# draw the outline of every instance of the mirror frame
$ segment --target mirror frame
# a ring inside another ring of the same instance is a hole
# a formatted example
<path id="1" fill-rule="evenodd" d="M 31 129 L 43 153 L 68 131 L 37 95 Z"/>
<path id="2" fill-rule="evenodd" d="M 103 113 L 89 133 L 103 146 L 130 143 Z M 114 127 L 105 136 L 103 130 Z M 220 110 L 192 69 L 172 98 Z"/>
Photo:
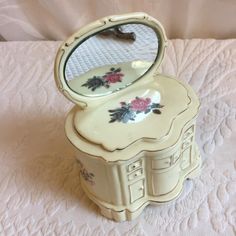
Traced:
<path id="1" fill-rule="evenodd" d="M 82 28 L 71 36 L 65 41 L 61 45 L 57 53 L 54 66 L 54 77 L 58 88 L 69 100 L 78 105 L 83 109 L 87 107 L 91 107 L 96 106 L 107 100 L 119 95 L 125 90 L 126 93 L 129 89 L 134 89 L 139 86 L 149 82 L 153 75 L 157 70 L 161 63 L 163 59 L 167 45 L 167 40 L 164 29 L 160 23 L 154 18 L 146 14 L 141 12 L 142 13 L 132 13 L 128 14 L 120 15 L 109 16 L 96 21 L 89 24 Z M 65 77 L 65 68 L 68 58 L 78 46 L 91 36 L 103 30 L 119 25 L 129 24 L 130 23 L 134 23 L 146 25 L 154 30 L 158 38 L 158 50 L 156 58 L 151 67 L 143 75 L 138 78 L 132 83 L 117 90 L 112 91 L 110 94 L 98 96 L 88 96 L 77 93 L 69 87 Z"/>

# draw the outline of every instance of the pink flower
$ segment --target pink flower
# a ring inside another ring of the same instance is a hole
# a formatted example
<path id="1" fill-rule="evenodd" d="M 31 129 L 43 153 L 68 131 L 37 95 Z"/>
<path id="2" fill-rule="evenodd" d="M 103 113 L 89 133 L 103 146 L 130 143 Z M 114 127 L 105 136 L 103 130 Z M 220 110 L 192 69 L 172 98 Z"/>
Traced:
<path id="1" fill-rule="evenodd" d="M 122 81 L 122 77 L 125 75 L 121 73 L 111 73 L 109 74 L 108 74 L 103 77 L 109 84 L 112 83 L 120 82 Z"/>
<path id="2" fill-rule="evenodd" d="M 149 98 L 143 99 L 145 98 L 138 98 L 137 96 L 137 98 L 131 101 L 131 109 L 134 111 L 142 111 L 140 112 L 146 111 L 148 107 L 151 102 L 151 99 Z"/>

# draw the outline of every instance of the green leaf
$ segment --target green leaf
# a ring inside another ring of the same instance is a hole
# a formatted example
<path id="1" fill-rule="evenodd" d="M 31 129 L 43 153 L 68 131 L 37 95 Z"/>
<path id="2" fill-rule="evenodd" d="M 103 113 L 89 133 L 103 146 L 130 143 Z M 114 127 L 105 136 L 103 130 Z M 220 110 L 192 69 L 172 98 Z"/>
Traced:
<path id="1" fill-rule="evenodd" d="M 161 111 L 157 109 L 152 110 L 152 112 L 156 114 L 161 114 Z"/>

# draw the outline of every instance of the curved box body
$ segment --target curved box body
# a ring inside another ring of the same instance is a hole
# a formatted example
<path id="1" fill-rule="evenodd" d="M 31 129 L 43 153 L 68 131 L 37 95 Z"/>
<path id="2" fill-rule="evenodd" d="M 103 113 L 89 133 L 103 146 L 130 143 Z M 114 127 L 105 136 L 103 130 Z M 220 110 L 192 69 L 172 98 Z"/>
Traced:
<path id="1" fill-rule="evenodd" d="M 134 219 L 150 203 L 164 203 L 176 198 L 181 192 L 184 180 L 193 176 L 198 172 L 200 165 L 200 160 L 195 138 L 195 123 L 200 103 L 193 90 L 187 85 L 175 79 L 159 73 L 159 67 L 162 61 L 168 43 L 164 30 L 160 22 L 144 13 L 133 13 L 125 15 L 105 17 L 83 28 L 74 34 L 63 43 L 59 49 L 55 62 L 55 78 L 58 88 L 66 97 L 77 105 L 72 109 L 67 118 L 65 128 L 67 137 L 76 149 L 80 170 L 82 187 L 89 197 L 100 207 L 102 214 L 111 219 L 118 221 Z M 93 51 L 98 44 L 101 64 L 97 64 L 97 60 L 86 60 L 89 58 L 94 59 Z M 83 58 L 85 67 L 84 70 L 78 60 L 83 52 L 87 52 Z M 86 50 L 94 45 L 92 50 Z M 141 50 L 147 49 L 146 54 Z"/>
<path id="2" fill-rule="evenodd" d="M 66 121 L 66 133 L 70 141 L 76 146 L 77 158 L 79 163 L 82 187 L 90 199 L 94 201 L 101 209 L 102 214 L 107 217 L 116 221 L 131 220 L 140 214 L 146 205 L 150 203 L 156 203 L 161 204 L 172 200 L 179 196 L 182 190 L 184 180 L 195 176 L 199 172 L 201 162 L 197 146 L 195 142 L 195 129 L 196 115 L 193 116 L 191 120 L 187 121 L 183 124 L 177 124 L 182 127 L 174 129 L 176 132 L 170 133 L 170 137 L 164 141 L 166 144 L 164 148 L 162 143 L 152 143 L 156 147 L 156 151 L 150 150 L 142 150 L 142 145 L 139 145 L 134 156 L 129 145 L 127 149 L 117 150 L 112 152 L 106 151 L 106 155 L 101 155 L 105 152 L 103 148 L 97 144 L 91 142 L 80 136 L 74 125 L 74 118 L 79 111 L 74 108 L 69 114 Z M 172 144 L 168 143 L 173 135 Z M 180 133 L 176 133 L 179 129 Z"/>

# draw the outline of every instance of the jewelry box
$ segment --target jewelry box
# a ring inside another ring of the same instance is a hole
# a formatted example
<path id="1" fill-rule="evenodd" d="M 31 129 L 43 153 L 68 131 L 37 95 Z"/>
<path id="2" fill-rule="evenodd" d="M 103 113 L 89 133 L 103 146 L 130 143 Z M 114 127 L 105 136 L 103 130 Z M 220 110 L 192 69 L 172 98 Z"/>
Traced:
<path id="1" fill-rule="evenodd" d="M 89 198 L 97 204 L 105 217 L 118 221 L 131 220 L 138 216 L 148 204 L 163 204 L 176 198 L 180 195 L 185 180 L 196 176 L 200 172 L 201 160 L 195 139 L 196 119 L 199 108 L 199 100 L 191 87 L 175 78 L 162 74 L 159 69 L 162 62 L 168 42 L 162 25 L 155 19 L 144 13 L 134 13 L 125 15 L 109 16 L 96 21 L 82 28 L 66 40 L 59 49 L 55 61 L 55 80 L 60 91 L 76 106 L 68 113 L 65 124 L 65 131 L 68 138 L 75 150 L 80 170 L 81 186 Z"/>

